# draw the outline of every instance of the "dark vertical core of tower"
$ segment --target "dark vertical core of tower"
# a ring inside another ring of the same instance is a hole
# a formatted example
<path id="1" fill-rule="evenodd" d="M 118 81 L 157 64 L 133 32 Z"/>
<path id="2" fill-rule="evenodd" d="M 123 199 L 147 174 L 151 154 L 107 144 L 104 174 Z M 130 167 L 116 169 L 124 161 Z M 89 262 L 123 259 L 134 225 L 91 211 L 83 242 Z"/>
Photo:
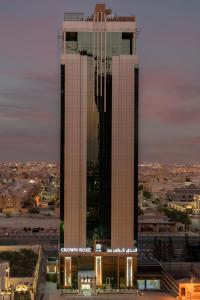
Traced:
<path id="1" fill-rule="evenodd" d="M 138 119 L 139 107 L 139 70 L 137 66 L 134 70 L 134 75 L 135 73 L 134 80 L 134 84 L 135 88 L 134 89 L 134 105 L 135 109 L 134 112 L 134 240 L 136 244 L 138 240 L 138 144 L 139 128 L 138 123 L 139 117 Z"/>
<path id="2" fill-rule="evenodd" d="M 95 103 L 97 111 L 98 127 L 98 156 L 97 161 L 94 165 L 93 161 L 88 160 L 87 165 L 87 219 L 87 246 L 93 246 L 95 241 L 110 246 L 111 234 L 111 153 L 112 135 L 111 137 L 112 129 L 112 78 L 111 74 L 106 74 L 106 87 L 104 86 L 104 75 L 102 78 L 102 96 L 100 96 L 100 84 L 98 87 L 98 97 L 97 94 L 97 86 L 95 86 Z M 104 101 L 104 91 L 106 89 L 106 94 L 107 102 Z M 99 76 L 98 82 L 100 83 L 101 77 Z M 88 144 L 88 151 L 91 151 Z"/>
<path id="3" fill-rule="evenodd" d="M 107 74 L 106 85 L 106 108 L 104 108 L 104 99 L 102 99 L 101 104 L 99 108 L 100 114 L 99 142 L 99 152 L 100 174 L 101 200 L 101 209 L 100 213 L 104 239 L 109 240 L 111 239 L 111 180 L 112 182 L 111 175 L 111 156 L 112 134 L 112 76 L 109 74 Z"/>

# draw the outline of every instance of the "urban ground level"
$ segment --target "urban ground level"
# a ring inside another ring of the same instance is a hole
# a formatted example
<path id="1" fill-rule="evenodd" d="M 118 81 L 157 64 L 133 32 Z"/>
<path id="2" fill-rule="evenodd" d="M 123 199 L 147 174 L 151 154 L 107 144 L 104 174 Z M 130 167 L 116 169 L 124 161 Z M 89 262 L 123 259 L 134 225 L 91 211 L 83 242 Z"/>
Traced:
<path id="1" fill-rule="evenodd" d="M 50 300 L 62 299 L 69 300 L 74 300 L 82 298 L 86 300 L 130 300 L 137 300 L 141 299 L 146 300 L 173 300 L 177 299 L 173 296 L 166 293 L 158 292 L 147 292 L 143 294 L 145 295 L 129 294 L 106 294 L 102 295 L 86 296 L 76 296 L 68 295 L 52 297 L 51 296 Z"/>
<path id="2" fill-rule="evenodd" d="M 176 300 L 176 297 L 170 294 L 171 293 L 156 291 L 155 293 L 154 291 L 148 292 L 147 291 L 142 294 L 144 295 L 139 295 L 137 292 L 129 294 L 121 293 L 123 294 L 107 294 L 97 295 L 87 296 L 73 295 L 62 293 L 56 289 L 56 284 L 52 283 L 46 283 L 43 285 L 42 292 L 42 298 L 41 296 L 36 300 L 76 300 L 80 299 L 87 300 L 136 300 Z"/>

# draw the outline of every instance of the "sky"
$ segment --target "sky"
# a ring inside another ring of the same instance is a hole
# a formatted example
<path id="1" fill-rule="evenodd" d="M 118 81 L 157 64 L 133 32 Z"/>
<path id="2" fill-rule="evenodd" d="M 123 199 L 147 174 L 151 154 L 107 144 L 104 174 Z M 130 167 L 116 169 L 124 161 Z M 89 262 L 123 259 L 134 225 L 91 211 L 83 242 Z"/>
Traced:
<path id="1" fill-rule="evenodd" d="M 157 161 L 167 163 L 191 163 L 200 162 L 200 19 L 200 0 L 111 0 L 109 1 L 102 1 L 118 15 L 135 15 L 139 32 L 137 40 L 137 53 L 139 58 L 140 66 L 139 147 L 139 161 L 153 162 Z M 59 113 L 60 109 L 59 90 L 59 64 L 58 33 L 62 23 L 64 12 L 83 12 L 87 15 L 91 14 L 97 1 L 86 0 L 0 0 L 0 161 L 45 160 L 59 162 Z"/>

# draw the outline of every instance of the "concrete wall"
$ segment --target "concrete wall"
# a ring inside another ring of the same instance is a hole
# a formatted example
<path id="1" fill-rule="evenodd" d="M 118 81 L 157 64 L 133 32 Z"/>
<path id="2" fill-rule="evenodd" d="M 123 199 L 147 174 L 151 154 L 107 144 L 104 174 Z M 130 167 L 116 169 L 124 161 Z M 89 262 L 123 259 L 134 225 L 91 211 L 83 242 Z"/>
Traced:
<path id="1" fill-rule="evenodd" d="M 64 214 L 65 218 L 64 223 L 64 247 L 86 247 L 86 198 L 87 176 L 87 91 L 88 64 L 87 57 L 83 56 L 66 54 L 68 55 L 62 55 L 61 63 L 65 65 L 65 144 L 64 148 L 65 156 L 65 171 L 64 194 Z"/>
<path id="2" fill-rule="evenodd" d="M 111 244 L 113 248 L 118 247 L 133 247 L 134 227 L 134 68 L 136 61 L 136 56 L 122 55 L 120 56 L 113 57 L 112 64 L 113 83 L 112 90 L 112 192 L 112 199 L 111 210 L 112 214 L 111 229 Z"/>

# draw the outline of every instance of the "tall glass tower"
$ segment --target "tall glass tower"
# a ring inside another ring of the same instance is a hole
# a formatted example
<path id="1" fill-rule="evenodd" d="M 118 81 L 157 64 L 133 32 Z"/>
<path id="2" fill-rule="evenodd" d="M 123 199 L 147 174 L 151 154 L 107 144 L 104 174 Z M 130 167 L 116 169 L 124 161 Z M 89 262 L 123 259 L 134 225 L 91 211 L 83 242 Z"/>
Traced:
<path id="1" fill-rule="evenodd" d="M 86 17 L 81 13 L 65 13 L 62 27 L 61 82 L 61 184 L 61 242 L 60 272 L 62 286 L 81 285 L 81 272 L 94 272 L 95 276 L 88 276 L 96 279 L 90 283 L 99 286 L 108 278 L 108 272 L 106 265 L 115 265 L 112 261 L 116 259 L 116 271 L 112 271 L 112 277 L 116 286 L 133 286 L 134 279 L 137 233 L 137 221 L 138 157 L 138 62 L 136 54 L 136 30 L 135 17 L 111 16 L 111 10 L 107 9 L 104 4 L 97 4 L 91 17 Z M 121 264 L 125 267 L 120 267 L 120 258 Z"/>

